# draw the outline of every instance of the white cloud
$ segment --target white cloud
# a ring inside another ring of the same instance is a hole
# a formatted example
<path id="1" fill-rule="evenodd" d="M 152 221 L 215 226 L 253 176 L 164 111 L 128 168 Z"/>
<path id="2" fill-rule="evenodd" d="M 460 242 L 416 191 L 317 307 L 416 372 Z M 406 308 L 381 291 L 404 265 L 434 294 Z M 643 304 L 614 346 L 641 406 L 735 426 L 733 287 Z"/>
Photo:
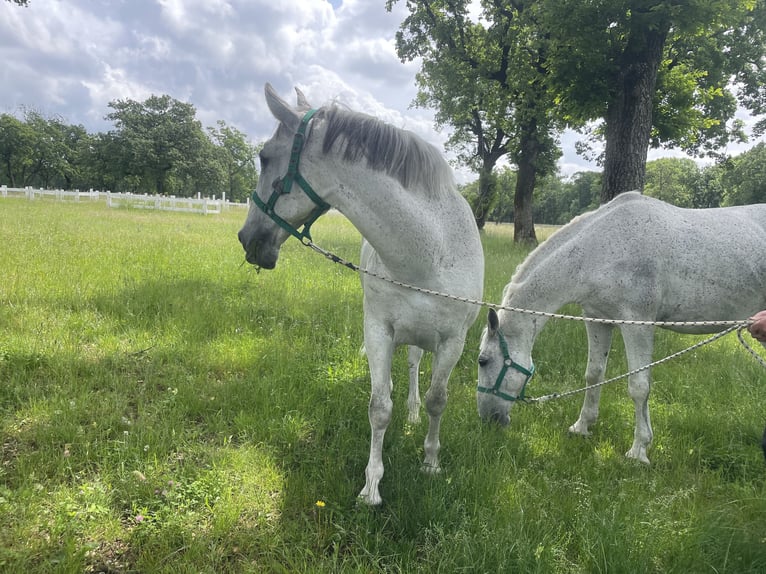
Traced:
<path id="1" fill-rule="evenodd" d="M 0 112 L 15 112 L 21 105 L 83 125 L 90 131 L 105 131 L 113 127 L 102 118 L 109 112 L 108 102 L 119 99 L 143 100 L 153 94 L 166 94 L 194 105 L 203 124 L 212 126 L 220 119 L 248 134 L 252 141 L 261 141 L 272 134 L 274 123 L 263 99 L 263 85 L 269 81 L 285 97 L 294 98 L 293 86 L 299 86 L 316 106 L 334 100 L 414 132 L 442 149 L 448 134 L 435 131 L 432 111 L 410 108 L 417 91 L 414 77 L 420 65 L 400 62 L 395 51 L 395 33 L 408 12 L 404 2 L 397 2 L 389 14 L 382 0 L 135 0 L 32 0 L 26 9 L 0 0 Z M 564 154 L 559 167 L 563 175 L 599 167 L 576 156 L 573 143 L 579 135 L 566 133 L 561 137 Z M 462 169 L 457 174 L 458 181 L 471 181 L 475 176 Z"/>

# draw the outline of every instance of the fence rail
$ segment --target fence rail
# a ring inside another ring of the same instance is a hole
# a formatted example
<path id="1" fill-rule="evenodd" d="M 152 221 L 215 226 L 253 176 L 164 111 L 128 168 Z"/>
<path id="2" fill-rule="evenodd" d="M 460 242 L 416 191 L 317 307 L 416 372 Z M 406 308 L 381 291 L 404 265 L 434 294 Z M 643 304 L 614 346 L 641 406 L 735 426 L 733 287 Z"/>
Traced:
<path id="1" fill-rule="evenodd" d="M 249 198 L 246 204 L 227 201 L 224 193 L 221 199 L 211 198 L 204 198 L 199 195 L 195 198 L 188 198 L 142 194 L 116 193 L 91 189 L 87 191 L 75 190 L 71 191 L 58 189 L 54 190 L 27 188 L 13 188 L 2 185 L 0 189 L 0 198 L 19 197 L 31 200 L 50 198 L 59 201 L 71 201 L 78 202 L 82 200 L 93 201 L 105 201 L 107 206 L 116 208 L 121 207 L 207 214 L 217 214 L 232 208 L 249 208 Z"/>

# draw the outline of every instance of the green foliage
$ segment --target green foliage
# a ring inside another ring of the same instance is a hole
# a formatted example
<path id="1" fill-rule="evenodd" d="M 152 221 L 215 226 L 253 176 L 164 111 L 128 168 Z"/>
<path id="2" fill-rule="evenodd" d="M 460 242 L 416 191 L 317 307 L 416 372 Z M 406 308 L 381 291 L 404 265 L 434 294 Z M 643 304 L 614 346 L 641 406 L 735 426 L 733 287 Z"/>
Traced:
<path id="1" fill-rule="evenodd" d="M 600 422 L 589 439 L 569 437 L 565 428 L 577 417 L 579 399 L 553 401 L 537 407 L 517 405 L 508 430 L 480 425 L 475 408 L 476 353 L 485 315 L 470 329 L 464 355 L 454 371 L 441 431 L 443 474 L 433 478 L 418 471 L 426 425 L 406 423 L 407 357 L 399 351 L 394 362 L 394 415 L 385 440 L 384 507 L 374 510 L 356 505 L 368 455 L 368 374 L 362 346 L 362 304 L 358 276 L 288 239 L 277 270 L 257 274 L 245 267 L 236 236 L 245 212 L 233 211 L 210 217 L 6 198 L 0 209 L 0 325 L 4 326 L 0 347 L 0 569 L 4 572 L 216 572 L 601 572 L 638 574 L 664 572 L 763 572 L 766 565 L 762 526 L 766 515 L 766 472 L 758 443 L 763 423 L 763 372 L 732 337 L 654 369 L 651 405 L 656 437 L 648 469 L 623 457 L 632 439 L 633 408 L 623 384 L 604 388 Z M 538 395 L 582 386 L 586 355 L 584 326 L 574 322 L 549 322 L 534 348 L 538 372 L 528 392 Z M 483 237 L 487 263 L 485 298 L 494 302 L 527 251 L 513 244 L 509 225 L 488 225 Z M 360 236 L 341 215 L 327 214 L 315 224 L 314 240 L 344 257 L 356 261 Z M 665 357 L 700 338 L 658 331 L 655 355 Z M 615 340 L 609 374 L 625 372 L 624 354 Z"/>
<path id="2" fill-rule="evenodd" d="M 766 4 L 761 0 L 677 1 L 633 0 L 582 2 L 578 0 L 553 0 L 546 3 L 543 19 L 545 28 L 550 32 L 549 81 L 558 103 L 569 117 L 577 121 L 602 120 L 607 141 L 604 168 L 602 200 L 606 200 L 621 192 L 643 187 L 647 146 L 676 146 L 691 153 L 718 157 L 727 142 L 743 140 L 742 123 L 734 117 L 738 102 L 756 114 L 764 114 L 764 71 Z"/>
<path id="3" fill-rule="evenodd" d="M 257 149 L 247 141 L 246 135 L 223 121 L 219 121 L 216 128 L 208 128 L 208 134 L 214 143 L 227 185 L 227 197 L 234 201 L 245 201 L 256 187 L 258 178 L 255 160 Z"/>
<path id="4" fill-rule="evenodd" d="M 700 186 L 701 171 L 692 159 L 663 158 L 647 163 L 646 184 L 644 190 L 645 194 L 668 202 L 681 207 L 696 207 L 694 203 L 695 192 Z"/>
<path id="5" fill-rule="evenodd" d="M 107 133 L 88 134 L 82 126 L 69 125 L 59 118 L 47 118 L 35 111 L 25 110 L 23 121 L 10 114 L 0 114 L 0 182 L 11 187 L 33 186 L 47 188 L 80 189 L 94 188 L 115 191 L 170 194 L 186 197 L 198 194 L 220 197 L 224 192 L 229 199 L 243 201 L 257 184 L 255 160 L 256 149 L 239 130 L 222 122 L 205 132 L 195 118 L 196 112 L 192 105 L 175 100 L 166 95 L 149 97 L 146 101 L 120 100 L 109 103 L 113 111 L 106 117 L 115 122 L 116 129 Z"/>
<path id="6" fill-rule="evenodd" d="M 105 117 L 114 122 L 116 127 L 115 138 L 124 155 L 120 162 L 125 176 L 136 176 L 156 194 L 173 192 L 172 177 L 182 178 L 194 168 L 197 159 L 203 154 L 203 147 L 206 142 L 200 123 L 195 119 L 195 111 L 192 105 L 175 100 L 166 95 L 160 97 L 152 96 L 142 103 L 127 99 L 110 102 L 109 107 L 114 110 Z"/>
<path id="7" fill-rule="evenodd" d="M 628 51 L 631 40 L 653 30 L 666 30 L 668 35 L 658 71 L 654 100 L 652 145 L 675 145 L 690 151 L 711 151 L 714 146 L 720 147 L 728 137 L 739 138 L 740 124 L 726 126 L 736 110 L 736 99 L 732 94 L 732 79 L 737 78 L 744 80 L 738 86 L 740 103 L 760 114 L 758 104 L 762 102 L 763 71 L 758 63 L 763 56 L 766 45 L 762 23 L 766 15 L 763 2 L 759 0 L 729 0 L 682 2 L 675 0 L 654 1 L 636 0 L 581 2 L 569 0 L 556 0 L 546 4 L 546 22 L 553 36 L 550 71 L 560 105 L 565 106 L 570 117 L 591 120 L 606 118 L 608 105 L 620 89 L 619 76 L 621 69 L 630 63 Z"/>
<path id="8" fill-rule="evenodd" d="M 473 3 L 464 1 L 406 2 L 410 14 L 402 23 L 396 37 L 397 52 L 402 61 L 420 60 L 421 68 L 416 77 L 419 89 L 415 102 L 418 106 L 434 108 L 437 126 L 450 125 L 453 131 L 446 147 L 456 151 L 460 162 L 474 168 L 479 174 L 479 189 L 472 204 L 478 225 L 482 227 L 496 199 L 496 181 L 492 173 L 499 160 L 507 156 L 519 169 L 515 192 L 516 202 L 529 224 L 518 227 L 516 231 L 534 239 L 534 228 L 531 222 L 532 195 L 536 177 L 551 173 L 560 154 L 554 135 L 560 118 L 545 86 L 546 42 L 536 23 L 539 2 L 514 2 L 492 1 L 482 2 L 482 17 L 478 20 L 472 19 L 469 9 Z M 397 0 L 387 0 L 388 10 Z"/>
<path id="9" fill-rule="evenodd" d="M 760 143 L 755 147 L 739 156 L 728 161 L 725 165 L 725 171 L 722 178 L 725 191 L 724 204 L 729 205 L 739 205 L 755 203 L 766 203 L 766 144 Z"/>
<path id="10" fill-rule="evenodd" d="M 2 164 L 2 173 L 3 179 L 7 179 L 11 186 L 22 185 L 25 181 L 27 172 L 31 169 L 31 160 L 33 144 L 35 138 L 31 127 L 9 114 L 1 114 L 0 119 L 0 160 Z"/>

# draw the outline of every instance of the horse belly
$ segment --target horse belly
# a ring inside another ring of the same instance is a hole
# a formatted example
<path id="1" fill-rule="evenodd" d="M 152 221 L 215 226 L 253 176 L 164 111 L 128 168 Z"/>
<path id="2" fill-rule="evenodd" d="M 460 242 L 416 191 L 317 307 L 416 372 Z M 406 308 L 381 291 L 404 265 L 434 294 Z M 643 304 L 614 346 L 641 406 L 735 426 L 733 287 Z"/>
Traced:
<path id="1" fill-rule="evenodd" d="M 365 321 L 375 321 L 385 325 L 392 335 L 395 345 L 414 345 L 428 351 L 435 351 L 443 341 L 457 337 L 464 338 L 467 330 L 473 323 L 478 315 L 479 308 L 475 305 L 442 299 L 437 296 L 404 291 L 400 287 L 383 293 L 368 289 L 365 292 Z"/>

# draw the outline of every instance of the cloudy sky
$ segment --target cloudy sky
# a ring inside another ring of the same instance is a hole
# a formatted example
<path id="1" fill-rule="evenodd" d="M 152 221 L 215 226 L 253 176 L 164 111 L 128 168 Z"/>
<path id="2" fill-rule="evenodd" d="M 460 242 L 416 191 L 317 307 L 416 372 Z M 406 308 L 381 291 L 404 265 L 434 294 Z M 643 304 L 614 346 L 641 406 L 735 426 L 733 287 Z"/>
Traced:
<path id="1" fill-rule="evenodd" d="M 334 100 L 416 133 L 442 149 L 448 134 L 435 131 L 432 111 L 409 107 L 416 93 L 415 79 L 418 63 L 402 64 L 395 53 L 394 36 L 407 11 L 403 0 L 387 13 L 384 0 L 31 0 L 25 9 L 5 0 L 0 2 L 0 113 L 18 113 L 22 106 L 84 126 L 90 133 L 111 130 L 114 125 L 104 120 L 110 101 L 127 98 L 142 101 L 152 95 L 167 95 L 195 106 L 198 119 L 207 127 L 221 120 L 245 133 L 254 144 L 269 138 L 275 122 L 264 102 L 263 85 L 270 81 L 283 97 L 294 99 L 293 87 L 298 85 L 315 107 Z M 574 154 L 575 134 L 563 134 L 560 170 L 563 175 L 597 167 Z M 476 177 L 458 170 L 458 181 L 467 182 Z"/>

